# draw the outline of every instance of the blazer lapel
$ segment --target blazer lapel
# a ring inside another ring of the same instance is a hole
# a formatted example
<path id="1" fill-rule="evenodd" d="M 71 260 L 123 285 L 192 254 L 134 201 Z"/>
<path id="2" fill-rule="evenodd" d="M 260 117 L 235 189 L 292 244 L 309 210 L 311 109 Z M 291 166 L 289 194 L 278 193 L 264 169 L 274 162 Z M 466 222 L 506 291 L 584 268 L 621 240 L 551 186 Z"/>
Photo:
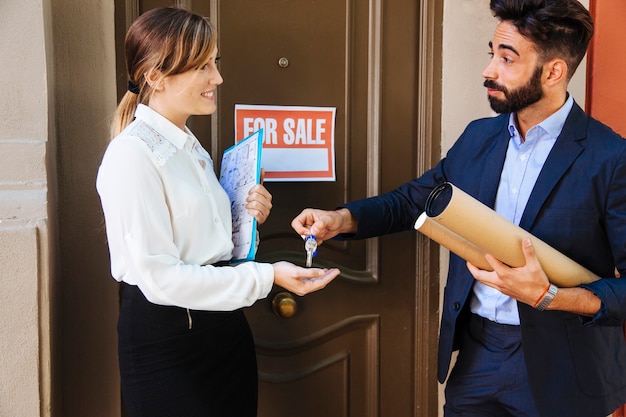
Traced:
<path id="1" fill-rule="evenodd" d="M 520 221 L 520 227 L 526 230 L 531 230 L 538 215 L 546 200 L 558 182 L 584 149 L 578 142 L 586 137 L 586 128 L 588 121 L 588 117 L 575 102 L 573 107 L 560 134 L 543 167 L 527 203 L 522 217 Z"/>
<path id="2" fill-rule="evenodd" d="M 495 200 L 499 183 L 510 138 L 510 134 L 508 131 L 508 118 L 502 118 L 505 120 L 503 128 L 493 142 L 493 145 L 484 159 L 484 167 L 480 182 L 480 186 L 477 199 L 489 207 L 494 208 L 495 204 Z"/>

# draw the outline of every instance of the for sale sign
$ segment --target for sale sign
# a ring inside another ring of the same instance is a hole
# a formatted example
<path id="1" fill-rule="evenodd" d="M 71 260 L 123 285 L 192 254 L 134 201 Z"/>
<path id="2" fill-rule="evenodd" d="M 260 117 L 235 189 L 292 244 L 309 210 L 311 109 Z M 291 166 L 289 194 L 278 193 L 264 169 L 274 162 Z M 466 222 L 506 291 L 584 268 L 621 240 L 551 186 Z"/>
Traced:
<path id="1" fill-rule="evenodd" d="M 276 106 L 237 104 L 235 108 L 235 142 L 242 140 L 260 129 L 264 129 L 264 137 L 261 166 L 265 171 L 265 181 L 335 181 L 335 122 L 336 108 L 330 107 Z"/>

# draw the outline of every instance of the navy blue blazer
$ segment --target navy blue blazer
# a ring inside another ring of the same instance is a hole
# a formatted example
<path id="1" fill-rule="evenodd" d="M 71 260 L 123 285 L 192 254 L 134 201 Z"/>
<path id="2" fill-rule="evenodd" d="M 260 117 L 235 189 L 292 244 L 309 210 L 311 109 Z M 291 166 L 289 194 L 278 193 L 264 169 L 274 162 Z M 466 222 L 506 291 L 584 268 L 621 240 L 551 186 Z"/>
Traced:
<path id="1" fill-rule="evenodd" d="M 585 114 L 578 105 L 574 104 L 562 131 L 545 163 L 520 221 L 520 226 L 604 279 L 584 286 L 599 296 L 602 302 L 602 309 L 593 319 L 558 311 L 538 311 L 523 303 L 518 303 L 524 350 L 532 390 L 539 410 L 544 417 L 604 417 L 626 402 L 626 346 L 622 326 L 626 316 L 626 141 L 606 126 Z M 386 194 L 345 204 L 359 222 L 357 234 L 342 238 L 364 238 L 413 229 L 414 222 L 422 212 L 430 190 L 444 182 L 450 182 L 488 206 L 493 208 L 510 135 L 508 131 L 509 114 L 473 121 L 442 160 L 432 170 Z M 449 370 L 452 352 L 460 347 L 457 342 L 468 317 L 468 300 L 474 280 L 462 259 L 452 253 L 444 294 L 438 361 L 438 380 L 443 383 Z M 616 268 L 625 279 L 615 279 Z"/>

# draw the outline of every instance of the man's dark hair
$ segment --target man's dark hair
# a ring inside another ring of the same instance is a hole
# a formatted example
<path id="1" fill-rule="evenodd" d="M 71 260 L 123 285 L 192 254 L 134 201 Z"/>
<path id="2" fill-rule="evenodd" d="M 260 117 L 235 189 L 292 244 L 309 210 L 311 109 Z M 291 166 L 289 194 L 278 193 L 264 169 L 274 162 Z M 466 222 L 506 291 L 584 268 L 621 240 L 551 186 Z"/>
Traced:
<path id="1" fill-rule="evenodd" d="M 520 34 L 535 44 L 538 52 L 544 61 L 555 58 L 562 58 L 568 65 L 568 79 L 570 79 L 586 53 L 590 41 L 594 31 L 593 21 L 587 9 L 577 0 L 491 0 L 490 7 L 495 17 L 502 21 L 509 21 L 516 27 Z"/>

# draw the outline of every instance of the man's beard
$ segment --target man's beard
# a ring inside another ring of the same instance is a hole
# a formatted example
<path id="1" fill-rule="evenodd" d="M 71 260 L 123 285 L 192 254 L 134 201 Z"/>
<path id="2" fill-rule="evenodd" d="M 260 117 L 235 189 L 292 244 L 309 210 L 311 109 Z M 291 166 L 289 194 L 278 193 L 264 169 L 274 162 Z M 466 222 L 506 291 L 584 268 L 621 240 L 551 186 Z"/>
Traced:
<path id="1" fill-rule="evenodd" d="M 493 80 L 485 80 L 484 86 L 488 88 L 500 91 L 504 93 L 505 99 L 499 99 L 493 96 L 488 96 L 491 108 L 497 113 L 501 114 L 506 113 L 516 112 L 537 102 L 543 97 L 543 93 L 541 83 L 542 68 L 540 65 L 535 71 L 526 85 L 514 90 L 509 90 L 505 87 L 497 83 Z"/>

